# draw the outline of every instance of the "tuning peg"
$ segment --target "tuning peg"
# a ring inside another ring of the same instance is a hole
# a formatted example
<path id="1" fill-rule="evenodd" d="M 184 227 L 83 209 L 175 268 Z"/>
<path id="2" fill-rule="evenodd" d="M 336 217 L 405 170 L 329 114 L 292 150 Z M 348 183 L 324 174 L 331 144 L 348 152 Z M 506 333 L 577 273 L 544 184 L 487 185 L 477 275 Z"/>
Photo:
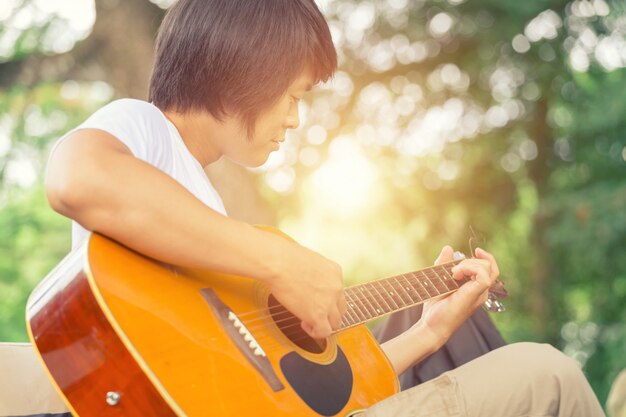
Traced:
<path id="1" fill-rule="evenodd" d="M 483 306 L 488 312 L 498 313 L 506 311 L 504 304 L 499 300 L 504 298 L 508 295 L 506 290 L 502 282 L 496 280 L 496 283 L 490 288 L 489 293 L 489 297 Z M 455 251 L 453 254 L 453 259 L 457 261 L 467 258 L 463 253 L 459 251 Z"/>
<path id="2" fill-rule="evenodd" d="M 503 303 L 495 298 L 491 298 L 491 294 L 490 296 L 484 304 L 483 307 L 488 311 L 493 313 L 497 313 L 504 312 L 506 309 Z"/>

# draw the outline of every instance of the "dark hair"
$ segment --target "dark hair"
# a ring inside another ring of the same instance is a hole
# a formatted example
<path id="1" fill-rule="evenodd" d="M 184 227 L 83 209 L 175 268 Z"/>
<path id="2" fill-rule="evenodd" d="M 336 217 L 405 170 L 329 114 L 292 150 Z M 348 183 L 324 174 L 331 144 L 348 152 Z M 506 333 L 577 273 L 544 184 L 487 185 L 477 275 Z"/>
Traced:
<path id="1" fill-rule="evenodd" d="M 250 137 L 259 113 L 275 103 L 305 68 L 311 70 L 315 83 L 329 79 L 335 71 L 337 64 L 336 53 L 326 21 L 313 0 L 178 0 L 168 11 L 161 25 L 157 39 L 155 59 L 149 90 L 149 100 L 162 110 L 191 111 L 207 111 L 219 120 L 227 113 L 241 116 Z"/>

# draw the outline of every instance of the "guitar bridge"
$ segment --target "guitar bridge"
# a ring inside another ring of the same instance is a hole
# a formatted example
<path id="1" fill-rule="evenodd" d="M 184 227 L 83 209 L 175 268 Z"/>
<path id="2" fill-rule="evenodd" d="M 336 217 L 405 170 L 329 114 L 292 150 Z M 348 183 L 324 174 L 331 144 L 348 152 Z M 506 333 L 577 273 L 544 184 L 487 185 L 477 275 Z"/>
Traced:
<path id="1" fill-rule="evenodd" d="M 284 386 L 278 378 L 269 361 L 266 354 L 254 337 L 238 317 L 218 296 L 212 288 L 205 288 L 200 290 L 201 294 L 213 311 L 215 316 L 218 320 L 232 341 L 255 369 L 261 374 L 274 392 L 283 390 Z"/>
<path id="2" fill-rule="evenodd" d="M 234 327 L 238 330 L 239 334 L 243 337 L 244 341 L 247 342 L 249 347 L 253 352 L 254 356 L 261 356 L 266 357 L 266 355 L 256 340 L 249 331 L 246 327 L 239 319 L 235 313 L 229 310 L 228 315 L 228 319 L 232 322 Z"/>

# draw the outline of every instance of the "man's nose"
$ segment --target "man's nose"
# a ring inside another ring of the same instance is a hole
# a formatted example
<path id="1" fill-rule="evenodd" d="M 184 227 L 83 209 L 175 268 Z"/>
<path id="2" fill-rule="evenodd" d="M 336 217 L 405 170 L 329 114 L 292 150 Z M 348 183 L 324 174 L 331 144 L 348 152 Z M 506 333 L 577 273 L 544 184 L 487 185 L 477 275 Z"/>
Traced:
<path id="1" fill-rule="evenodd" d="M 295 129 L 299 126 L 300 122 L 299 115 L 299 106 L 297 103 L 289 113 L 285 121 L 285 127 L 289 129 Z"/>

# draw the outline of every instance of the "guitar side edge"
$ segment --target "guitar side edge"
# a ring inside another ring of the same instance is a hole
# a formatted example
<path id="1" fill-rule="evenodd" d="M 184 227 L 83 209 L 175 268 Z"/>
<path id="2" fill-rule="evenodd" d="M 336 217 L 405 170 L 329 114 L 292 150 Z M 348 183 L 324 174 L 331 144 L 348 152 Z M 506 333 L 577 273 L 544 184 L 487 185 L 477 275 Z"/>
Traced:
<path id="1" fill-rule="evenodd" d="M 51 380 L 74 416 L 106 415 L 144 416 L 147 411 L 152 415 L 167 416 L 177 416 L 142 370 L 107 319 L 89 282 L 87 263 L 87 246 L 68 255 L 42 282 L 32 293 L 27 304 L 26 319 L 30 339 Z"/>
<path id="2" fill-rule="evenodd" d="M 39 341 L 43 333 L 38 325 L 39 323 L 36 318 L 41 312 L 51 297 L 54 298 L 55 288 L 63 284 L 58 282 L 80 269 L 84 261 L 83 247 L 81 250 L 68 254 L 35 288 L 29 296 L 26 306 L 25 313 L 27 333 L 36 355 L 46 375 L 72 415 L 79 416 L 70 401 L 60 386 L 44 357 L 41 350 L 46 348 L 40 344 Z"/>

